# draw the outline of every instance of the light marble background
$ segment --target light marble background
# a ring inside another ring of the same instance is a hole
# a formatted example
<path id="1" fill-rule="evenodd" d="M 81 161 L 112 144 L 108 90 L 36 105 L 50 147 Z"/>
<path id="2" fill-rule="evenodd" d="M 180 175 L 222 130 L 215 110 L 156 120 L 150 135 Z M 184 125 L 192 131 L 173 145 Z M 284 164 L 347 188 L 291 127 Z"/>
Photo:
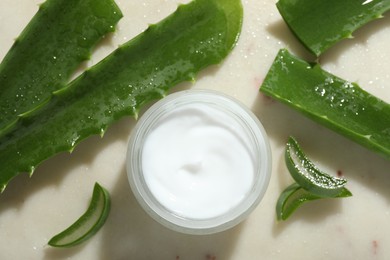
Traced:
<path id="1" fill-rule="evenodd" d="M 264 97 L 258 90 L 278 50 L 285 47 L 294 53 L 309 60 L 313 58 L 297 41 L 289 31 L 275 7 L 276 1 L 253 1 L 243 1 L 244 11 L 244 22 L 241 36 L 237 46 L 226 60 L 218 66 L 211 67 L 201 72 L 195 84 L 185 83 L 173 89 L 202 88 L 222 91 L 244 102 L 261 120 L 270 138 L 273 155 L 273 171 L 269 187 L 263 200 L 246 221 L 231 230 L 208 236 L 194 236 L 179 234 L 162 227 L 145 214 L 135 200 L 128 185 L 125 168 L 125 158 L 128 138 L 135 123 L 134 119 L 126 118 L 113 125 L 102 139 L 95 136 L 85 141 L 71 154 L 60 154 L 42 164 L 30 179 L 26 174 L 18 176 L 0 197 L 0 259 L 168 259 L 226 260 L 251 259 L 390 259 L 390 162 L 341 136 L 315 123 L 284 105 Z M 366 90 L 390 103 L 390 53 L 388 49 L 390 41 L 390 15 L 382 19 L 372 22 L 355 33 L 355 38 L 338 44 L 321 57 L 321 62 L 326 70 L 348 80 L 356 82 Z M 275 204 L 280 193 L 292 180 L 284 164 L 283 154 L 285 143 L 290 134 L 296 137 L 309 157 L 323 169 L 334 175 L 340 170 L 349 181 L 347 187 L 354 193 L 352 198 L 337 200 L 322 200 L 308 203 L 301 208 L 286 222 L 278 223 L 275 216 Z M 144 30 L 148 24 L 158 22 L 176 9 L 178 3 L 189 1 L 149 0 L 134 1 L 122 0 L 117 2 L 124 14 L 116 32 L 105 39 L 96 49 L 91 59 L 84 67 L 93 65 L 118 46 Z M 92 239 L 77 247 L 69 249 L 58 249 L 47 247 L 47 241 L 74 221 L 86 210 L 96 181 L 108 189 L 112 197 L 112 209 L 106 224 Z M 12 43 L 37 10 L 38 0 L 0 0 L 0 59 L 5 55 Z"/>

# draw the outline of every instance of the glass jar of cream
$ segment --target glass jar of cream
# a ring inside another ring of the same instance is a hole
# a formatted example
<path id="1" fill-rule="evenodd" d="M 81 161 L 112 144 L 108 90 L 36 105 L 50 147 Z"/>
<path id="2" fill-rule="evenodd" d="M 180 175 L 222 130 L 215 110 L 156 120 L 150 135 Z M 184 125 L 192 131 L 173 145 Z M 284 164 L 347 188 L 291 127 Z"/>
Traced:
<path id="1" fill-rule="evenodd" d="M 189 90 L 172 94 L 156 103 L 142 116 L 134 129 L 130 138 L 127 155 L 127 172 L 130 185 L 138 202 L 150 216 L 168 228 L 184 233 L 193 234 L 209 234 L 219 232 L 235 226 L 249 215 L 262 199 L 269 182 L 271 170 L 271 154 L 269 144 L 265 130 L 255 115 L 241 103 L 228 96 L 218 92 L 206 90 Z"/>

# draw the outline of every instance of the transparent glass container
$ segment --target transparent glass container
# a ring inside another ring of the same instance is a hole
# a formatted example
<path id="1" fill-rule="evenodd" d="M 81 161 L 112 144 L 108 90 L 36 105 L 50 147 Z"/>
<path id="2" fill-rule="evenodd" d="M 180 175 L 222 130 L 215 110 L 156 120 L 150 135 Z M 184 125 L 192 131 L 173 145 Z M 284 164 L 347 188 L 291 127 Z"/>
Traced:
<path id="1" fill-rule="evenodd" d="M 256 116 L 244 105 L 238 101 L 224 94 L 218 92 L 207 90 L 186 90 L 169 95 L 156 103 L 145 112 L 133 130 L 129 141 L 127 155 L 127 173 L 129 182 L 132 190 L 138 202 L 149 215 L 158 222 L 171 229 L 179 232 L 198 235 L 216 233 L 230 228 L 236 225 L 246 218 L 255 208 L 259 203 L 263 197 L 267 189 L 271 173 L 271 151 L 267 135 L 262 125 Z M 250 142 L 251 146 L 252 157 L 258 159 L 254 161 L 254 177 L 250 189 L 239 204 L 222 214 L 211 218 L 192 218 L 178 214 L 161 204 L 151 191 L 143 175 L 142 162 L 142 153 L 144 143 L 150 131 L 155 125 L 160 117 L 169 112 L 182 106 L 191 103 L 198 103 L 205 104 L 221 111 L 232 118 L 241 125 Z"/>

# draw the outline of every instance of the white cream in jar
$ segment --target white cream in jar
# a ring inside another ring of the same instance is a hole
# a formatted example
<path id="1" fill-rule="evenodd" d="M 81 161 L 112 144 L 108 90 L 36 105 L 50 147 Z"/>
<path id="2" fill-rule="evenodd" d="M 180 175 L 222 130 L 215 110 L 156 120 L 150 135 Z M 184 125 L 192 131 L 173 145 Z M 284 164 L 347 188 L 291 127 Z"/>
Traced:
<path id="1" fill-rule="evenodd" d="M 145 180 L 151 192 L 161 204 L 181 216 L 198 219 L 211 218 L 221 215 L 240 203 L 251 188 L 254 177 L 255 160 L 252 156 L 250 141 L 246 136 L 244 128 L 230 116 L 209 105 L 200 103 L 189 103 L 181 106 L 165 114 L 155 122 L 155 126 L 151 129 L 145 140 L 142 155 L 142 167 Z"/>
<path id="2" fill-rule="evenodd" d="M 235 225 L 247 216 L 260 201 L 268 184 L 270 172 L 270 151 L 265 132 L 257 118 L 243 105 L 227 96 L 215 92 L 194 90 L 175 93 L 158 102 L 143 115 L 134 130 L 129 145 L 127 166 L 129 181 L 136 197 L 140 204 L 152 217 L 166 226 L 178 231 L 195 234 L 204 234 L 217 232 Z"/>

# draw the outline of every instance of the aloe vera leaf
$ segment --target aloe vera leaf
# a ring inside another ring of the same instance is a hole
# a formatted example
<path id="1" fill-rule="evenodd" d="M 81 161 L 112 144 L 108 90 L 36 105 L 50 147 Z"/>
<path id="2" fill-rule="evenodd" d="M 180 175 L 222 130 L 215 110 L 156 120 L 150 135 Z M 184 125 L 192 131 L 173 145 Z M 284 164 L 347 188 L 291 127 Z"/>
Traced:
<path id="1" fill-rule="evenodd" d="M 305 155 L 295 138 L 290 137 L 287 144 L 285 154 L 285 159 L 287 167 L 291 175 L 296 182 L 303 188 L 311 193 L 320 197 L 332 197 L 338 194 L 344 187 L 347 181 L 346 179 L 340 178 L 335 177 L 323 172 Z"/>
<path id="2" fill-rule="evenodd" d="M 390 0 L 322 0 L 279 0 L 276 5 L 280 13 L 287 24 L 292 31 L 303 44 L 313 53 L 318 56 L 336 43 L 346 38 L 351 38 L 353 32 L 365 24 L 375 19 L 382 17 L 383 13 L 390 9 Z"/>
<path id="3" fill-rule="evenodd" d="M 240 0 L 196 0 L 186 5 L 180 5 L 174 13 L 159 23 L 151 26 L 144 32 L 120 47 L 103 60 L 85 72 L 73 81 L 65 88 L 55 92 L 50 102 L 40 108 L 22 116 L 15 127 L 0 139 L 0 159 L 2 167 L 0 174 L 0 187 L 4 190 L 8 182 L 20 172 L 27 172 L 32 173 L 41 162 L 62 151 L 72 151 L 80 141 L 94 134 L 103 134 L 109 125 L 123 116 L 130 115 L 136 116 L 141 106 L 150 101 L 163 97 L 170 88 L 183 81 L 193 80 L 198 71 L 210 65 L 220 63 L 228 54 L 235 44 L 241 28 L 242 18 L 242 7 Z"/>
<path id="4" fill-rule="evenodd" d="M 51 96 L 52 92 L 65 86 L 71 75 L 77 68 L 81 62 L 89 58 L 91 50 L 98 41 L 106 34 L 113 31 L 116 24 L 123 15 L 113 0 L 48 0 L 39 6 L 39 10 L 16 40 L 0 65 L 0 135 L 14 124 L 18 116 L 31 110 L 43 103 Z"/>
<path id="5" fill-rule="evenodd" d="M 286 49 L 281 49 L 277 55 L 260 89 L 260 91 L 284 103 L 301 112 L 310 118 L 370 149 L 381 154 L 388 159 L 390 158 L 390 105 L 360 88 L 357 84 L 346 81 L 331 74 L 321 69 L 320 64 L 310 64 L 290 54 Z"/>
<path id="6" fill-rule="evenodd" d="M 344 187 L 347 181 L 344 179 L 334 177 L 320 171 L 306 156 L 300 147 L 297 141 L 293 137 L 289 137 L 286 147 L 285 157 L 286 165 L 295 182 L 286 188 L 279 196 L 276 206 L 276 214 L 278 220 L 286 220 L 299 206 L 308 201 L 316 200 L 326 198 L 340 198 L 352 196 L 352 193 Z"/>
<path id="7" fill-rule="evenodd" d="M 279 197 L 276 206 L 276 214 L 277 220 L 287 220 L 300 206 L 306 202 L 322 199 L 324 198 L 311 193 L 303 188 L 297 183 L 293 183 L 284 190 Z M 343 198 L 352 196 L 351 192 L 347 188 L 342 188 L 340 192 L 332 198 Z"/>
<path id="8" fill-rule="evenodd" d="M 111 200 L 108 191 L 99 184 L 95 183 L 92 195 L 91 201 L 86 212 L 71 225 L 63 231 L 51 238 L 48 243 L 50 246 L 57 247 L 71 247 L 79 244 L 87 240 L 97 233 L 104 224 L 108 217 L 110 211 L 111 205 Z"/>

